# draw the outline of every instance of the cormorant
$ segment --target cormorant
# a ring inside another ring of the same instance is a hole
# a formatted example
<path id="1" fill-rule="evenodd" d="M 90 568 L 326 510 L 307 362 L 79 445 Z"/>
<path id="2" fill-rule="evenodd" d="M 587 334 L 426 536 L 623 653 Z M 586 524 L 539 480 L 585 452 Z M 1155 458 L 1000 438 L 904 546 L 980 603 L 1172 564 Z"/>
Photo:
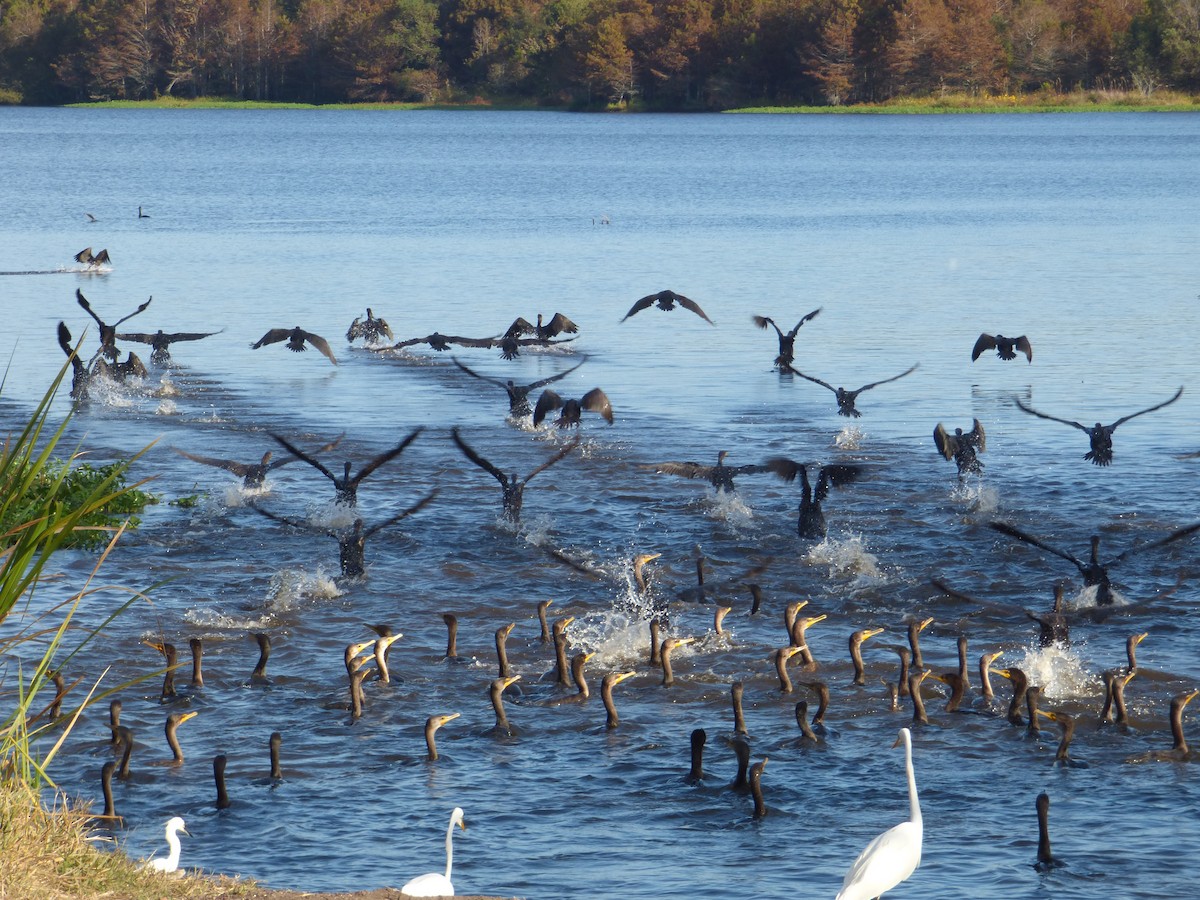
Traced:
<path id="1" fill-rule="evenodd" d="M 171 362 L 171 357 L 169 349 L 171 343 L 185 341 L 196 341 L 222 332 L 200 333 L 165 333 L 160 329 L 155 334 L 143 333 L 121 333 L 116 335 L 117 339 L 149 344 L 152 348 L 151 359 L 155 364 L 165 365 Z"/>
<path id="2" fill-rule="evenodd" d="M 103 249 L 98 253 L 93 255 L 91 246 L 74 255 L 75 261 L 85 265 L 90 270 L 95 270 L 106 264 L 111 264 L 111 260 L 107 249 Z"/>
<path id="3" fill-rule="evenodd" d="M 591 411 L 599 413 L 610 426 L 613 422 L 613 412 L 609 400 L 602 390 L 597 387 L 584 394 L 582 398 L 565 400 L 552 390 L 548 389 L 543 392 L 536 405 L 533 414 L 533 425 L 539 426 L 550 410 L 562 410 L 556 423 L 559 428 L 579 427 L 582 411 Z"/>
<path id="4" fill-rule="evenodd" d="M 661 310 L 671 311 L 676 303 L 682 307 L 695 313 L 710 324 L 714 324 L 696 302 L 682 295 L 670 290 L 664 290 L 654 294 L 646 296 L 638 300 L 624 317 L 619 321 L 623 322 L 631 316 L 656 304 Z"/>
<path id="5" fill-rule="evenodd" d="M 1025 354 L 1030 364 L 1032 360 L 1032 349 L 1027 337 L 1023 335 L 1015 338 L 1008 338 L 1000 334 L 992 335 L 982 332 L 974 345 L 971 354 L 972 361 L 977 360 L 982 353 L 988 350 L 995 349 L 999 358 L 1003 360 L 1014 360 L 1018 351 Z"/>
<path id="6" fill-rule="evenodd" d="M 1099 422 L 1090 428 L 1080 423 L 1040 412 L 1026 405 L 1018 398 L 1013 402 L 1023 411 L 1035 416 L 1068 425 L 1088 433 L 1091 449 L 1082 457 L 1098 466 L 1109 466 L 1112 461 L 1112 435 L 1116 428 L 1128 420 L 1162 408 L 1176 402 L 1182 395 L 1183 389 L 1182 385 L 1173 396 L 1165 401 L 1121 418 L 1106 426 Z"/>
<path id="7" fill-rule="evenodd" d="M 953 435 L 949 434 L 940 422 L 934 429 L 934 444 L 946 461 L 955 460 L 959 476 L 982 473 L 983 465 L 976 455 L 986 450 L 986 435 L 981 422 L 976 417 L 971 431 L 964 433 L 961 428 L 955 428 Z"/>
<path id="8" fill-rule="evenodd" d="M 397 350 L 418 344 L 428 344 L 433 350 L 441 352 L 451 349 L 451 344 L 468 347 L 489 348 L 495 346 L 498 339 L 493 337 L 478 339 L 443 334 L 435 332 L 427 336 L 407 339 L 385 347 L 368 347 L 375 352 L 382 352 L 390 350 Z"/>
<path id="9" fill-rule="evenodd" d="M 70 395 L 75 401 L 86 401 L 89 397 L 90 372 L 80 358 L 76 348 L 71 347 L 71 334 L 64 322 L 60 321 L 57 330 L 57 336 L 60 347 L 67 356 L 72 368 L 72 383 Z"/>
<path id="10" fill-rule="evenodd" d="M 152 297 L 142 304 L 138 306 L 136 310 L 120 319 L 113 325 L 109 325 L 100 319 L 87 300 L 77 287 L 76 292 L 77 303 L 99 324 L 101 346 L 97 355 L 102 355 L 114 363 L 120 355 L 115 343 L 116 337 L 116 327 L 131 318 L 143 312 L 151 303 Z"/>
<path id="11" fill-rule="evenodd" d="M 355 507 L 357 500 L 357 490 L 360 482 L 381 466 L 401 454 L 407 447 L 423 430 L 423 426 L 419 426 L 397 445 L 367 462 L 355 476 L 351 477 L 351 462 L 345 462 L 343 475 L 339 478 L 317 460 L 277 434 L 271 433 L 272 437 L 287 450 L 319 471 L 334 483 L 336 495 L 336 502 Z"/>
<path id="12" fill-rule="evenodd" d="M 235 461 L 195 455 L 177 448 L 172 448 L 179 454 L 195 462 L 224 469 L 243 479 L 243 487 L 249 489 L 260 488 L 264 483 L 266 475 L 272 470 L 296 461 L 300 457 L 288 456 L 272 461 L 273 452 L 265 451 L 260 463 L 240 463 Z M 335 448 L 344 435 L 320 448 L 315 452 L 326 452 Z"/>
<path id="13" fill-rule="evenodd" d="M 461 452 L 474 464 L 490 474 L 501 484 L 503 495 L 503 516 L 514 523 L 519 522 L 523 499 L 523 492 L 530 480 L 543 471 L 558 462 L 578 446 L 579 437 L 563 446 L 559 451 L 535 468 L 522 479 L 517 473 L 507 474 L 482 457 L 462 439 L 457 428 L 451 430 L 452 439 Z"/>
<path id="14" fill-rule="evenodd" d="M 338 365 L 337 361 L 329 344 L 323 337 L 306 331 L 297 326 L 291 329 L 281 328 L 272 329 L 250 347 L 256 350 L 266 345 L 286 340 L 288 349 L 294 352 L 303 352 L 307 350 L 306 343 L 310 344 L 329 359 L 334 366 Z"/>
<path id="15" fill-rule="evenodd" d="M 383 318 L 375 317 L 371 308 L 367 307 L 365 321 L 360 317 L 356 317 L 346 333 L 346 338 L 350 343 L 360 338 L 369 342 L 376 342 L 383 339 L 394 340 L 394 335 L 389 325 Z"/>
<path id="16" fill-rule="evenodd" d="M 778 336 L 779 352 L 773 363 L 782 371 L 788 371 L 794 359 L 794 343 L 798 332 L 804 324 L 818 315 L 823 308 L 819 308 L 803 316 L 791 331 L 784 333 L 772 318 L 756 315 L 752 316 L 752 320 L 757 327 L 764 330 L 769 326 L 775 329 Z"/>
<path id="17" fill-rule="evenodd" d="M 887 383 L 893 382 L 910 374 L 917 369 L 919 364 L 915 364 L 907 370 L 895 376 L 865 385 L 853 391 L 849 391 L 842 387 L 834 387 L 828 383 L 812 376 L 807 375 L 789 366 L 788 370 L 794 374 L 824 387 L 835 394 L 839 415 L 856 418 L 861 417 L 861 413 L 855 407 L 856 398 L 862 392 Z"/>
<path id="18" fill-rule="evenodd" d="M 860 478 L 864 467 L 851 464 L 832 464 L 820 467 L 815 488 L 810 484 L 807 469 L 811 464 L 801 464 L 783 457 L 775 457 L 767 460 L 766 464 L 769 469 L 787 482 L 793 482 L 798 473 L 801 479 L 802 494 L 799 510 L 797 529 L 800 537 L 812 539 L 824 538 L 827 530 L 822 505 L 831 487 L 844 485 Z"/>
<path id="19" fill-rule="evenodd" d="M 716 466 L 708 466 L 693 462 L 681 462 L 671 461 L 654 464 L 643 464 L 638 467 L 658 473 L 676 475 L 688 478 L 701 478 L 708 481 L 716 490 L 730 492 L 735 490 L 734 477 L 738 475 L 758 474 L 771 471 L 770 466 L 753 464 L 738 466 L 727 466 L 724 461 L 728 453 L 725 449 L 718 452 Z"/>

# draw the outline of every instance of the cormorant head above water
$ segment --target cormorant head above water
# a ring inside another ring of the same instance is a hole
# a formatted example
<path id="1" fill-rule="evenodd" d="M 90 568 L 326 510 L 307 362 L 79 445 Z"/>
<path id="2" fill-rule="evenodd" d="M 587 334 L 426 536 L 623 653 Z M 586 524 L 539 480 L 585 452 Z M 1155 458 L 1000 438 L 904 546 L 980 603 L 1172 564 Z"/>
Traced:
<path id="1" fill-rule="evenodd" d="M 971 358 L 973 362 L 986 351 L 995 349 L 1000 360 L 1012 360 L 1016 358 L 1018 352 L 1023 353 L 1030 364 L 1032 360 L 1032 349 L 1027 337 L 1023 335 L 1015 338 L 1008 338 L 1000 334 L 992 335 L 985 333 L 981 333 L 974 345 L 971 354 Z"/>
<path id="2" fill-rule="evenodd" d="M 1182 385 L 1171 398 L 1157 404 L 1120 418 L 1110 425 L 1105 425 L 1099 422 L 1090 428 L 1079 422 L 1047 414 L 1036 410 L 1025 404 L 1019 399 L 1014 400 L 1015 405 L 1023 411 L 1034 416 L 1068 425 L 1085 432 L 1089 436 L 1090 450 L 1082 457 L 1098 466 L 1107 466 L 1111 464 L 1113 456 L 1112 436 L 1116 428 L 1133 418 L 1161 409 L 1179 400 L 1183 392 Z"/>
<path id="3" fill-rule="evenodd" d="M 667 311 L 673 310 L 676 302 L 683 308 L 693 312 L 711 324 L 715 324 L 707 315 L 696 302 L 682 295 L 670 290 L 664 290 L 654 294 L 646 296 L 638 300 L 620 321 L 622 322 L 639 312 L 657 304 L 658 308 Z"/>

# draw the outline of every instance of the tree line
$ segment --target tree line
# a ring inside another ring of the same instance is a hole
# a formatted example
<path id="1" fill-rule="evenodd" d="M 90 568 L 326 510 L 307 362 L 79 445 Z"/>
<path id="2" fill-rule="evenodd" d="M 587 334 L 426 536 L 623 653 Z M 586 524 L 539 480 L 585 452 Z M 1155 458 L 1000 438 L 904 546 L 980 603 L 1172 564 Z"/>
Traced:
<path id="1" fill-rule="evenodd" d="M 468 101 L 476 97 L 584 107 L 630 102 L 658 109 L 717 109 L 749 104 L 838 105 L 946 93 L 995 94 L 1106 88 L 1200 92 L 1200 0 L 89 0 L 0 0 L 0 90 L 25 102 L 42 104 L 174 96 L 305 102 Z"/>

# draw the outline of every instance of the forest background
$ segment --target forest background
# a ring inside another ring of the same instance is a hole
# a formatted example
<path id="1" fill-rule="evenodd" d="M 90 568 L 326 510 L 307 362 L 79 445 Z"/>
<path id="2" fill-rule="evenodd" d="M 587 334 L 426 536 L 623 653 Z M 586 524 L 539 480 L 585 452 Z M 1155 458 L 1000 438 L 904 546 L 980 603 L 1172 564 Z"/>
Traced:
<path id="1" fill-rule="evenodd" d="M 726 109 L 755 105 L 841 106 L 953 95 L 1007 100 L 1075 92 L 1122 91 L 1145 98 L 1171 91 L 1200 96 L 1200 0 L 0 0 L 0 102 L 50 105 L 111 100 L 143 100 L 170 97 L 318 103 L 372 102 L 487 103 L 575 108 Z"/>

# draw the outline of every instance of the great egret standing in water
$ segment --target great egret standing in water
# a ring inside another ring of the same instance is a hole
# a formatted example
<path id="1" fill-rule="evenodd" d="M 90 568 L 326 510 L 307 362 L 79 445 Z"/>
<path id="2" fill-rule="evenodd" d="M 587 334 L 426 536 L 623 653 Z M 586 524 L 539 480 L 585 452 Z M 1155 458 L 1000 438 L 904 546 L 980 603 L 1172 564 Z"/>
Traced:
<path id="1" fill-rule="evenodd" d="M 870 842 L 848 871 L 836 900 L 872 900 L 910 877 L 920 863 L 923 837 L 923 826 L 912 760 L 911 733 L 908 728 L 901 728 L 894 748 L 903 742 L 911 811 L 910 819 L 887 830 Z"/>
<path id="2" fill-rule="evenodd" d="M 446 851 L 447 861 L 445 874 L 429 873 L 416 877 L 405 884 L 401 889 L 402 893 L 409 896 L 428 897 L 455 896 L 454 888 L 450 878 L 452 863 L 452 840 L 454 828 L 458 824 L 465 832 L 464 811 L 456 807 L 452 813 L 446 837 Z"/>

